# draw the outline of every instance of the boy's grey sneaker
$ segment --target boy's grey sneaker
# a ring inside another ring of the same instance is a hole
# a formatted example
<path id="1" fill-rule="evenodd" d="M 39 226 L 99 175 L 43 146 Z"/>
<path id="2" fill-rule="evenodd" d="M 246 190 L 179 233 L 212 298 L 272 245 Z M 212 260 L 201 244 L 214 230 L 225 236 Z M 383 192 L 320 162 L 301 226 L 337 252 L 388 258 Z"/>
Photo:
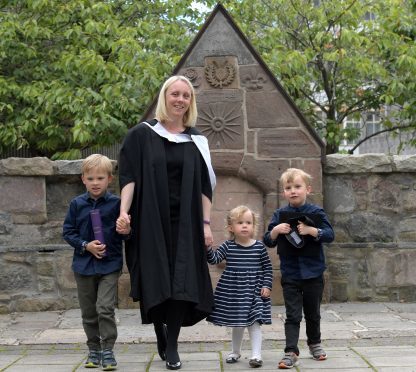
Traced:
<path id="1" fill-rule="evenodd" d="M 101 361 L 101 351 L 97 350 L 90 350 L 86 361 L 84 365 L 85 368 L 96 368 L 100 367 Z"/>
<path id="2" fill-rule="evenodd" d="M 279 369 L 290 369 L 294 367 L 299 365 L 299 363 L 298 356 L 293 352 L 286 352 L 283 357 L 279 363 L 278 366 Z"/>
<path id="3" fill-rule="evenodd" d="M 320 361 L 325 360 L 327 359 L 327 355 L 320 343 L 319 344 L 309 345 L 309 349 L 310 353 L 315 360 Z"/>
<path id="4" fill-rule="evenodd" d="M 114 356 L 113 350 L 109 349 L 106 349 L 102 351 L 102 370 L 105 371 L 109 371 L 116 370 L 117 368 L 117 364 L 116 360 Z"/>

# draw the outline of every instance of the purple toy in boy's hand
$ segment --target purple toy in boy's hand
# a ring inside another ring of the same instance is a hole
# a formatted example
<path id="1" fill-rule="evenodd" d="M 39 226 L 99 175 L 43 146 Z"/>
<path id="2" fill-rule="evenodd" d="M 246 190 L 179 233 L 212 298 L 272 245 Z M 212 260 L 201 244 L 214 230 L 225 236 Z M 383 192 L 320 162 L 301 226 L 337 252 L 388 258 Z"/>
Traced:
<path id="1" fill-rule="evenodd" d="M 90 215 L 95 239 L 99 241 L 100 241 L 101 244 L 105 244 L 103 231 L 102 230 L 102 223 L 101 219 L 100 210 L 98 209 L 94 209 L 90 211 Z"/>

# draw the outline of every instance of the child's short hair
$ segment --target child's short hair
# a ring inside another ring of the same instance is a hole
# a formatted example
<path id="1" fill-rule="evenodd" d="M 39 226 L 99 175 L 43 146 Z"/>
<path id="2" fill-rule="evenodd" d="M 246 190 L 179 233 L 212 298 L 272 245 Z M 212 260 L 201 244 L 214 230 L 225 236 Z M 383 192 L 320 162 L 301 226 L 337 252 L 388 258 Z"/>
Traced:
<path id="1" fill-rule="evenodd" d="M 296 168 L 288 168 L 287 170 L 283 172 L 280 178 L 280 183 L 282 186 L 289 182 L 293 182 L 294 179 L 299 176 L 302 178 L 306 185 L 306 186 L 310 186 L 311 185 L 312 177 L 311 175 L 300 169 Z"/>
<path id="2" fill-rule="evenodd" d="M 241 205 L 234 208 L 229 211 L 226 217 L 226 224 L 225 229 L 229 232 L 229 236 L 231 239 L 235 237 L 233 233 L 229 231 L 229 227 L 244 214 L 249 211 L 252 215 L 253 219 L 253 231 L 254 229 L 253 235 L 254 237 L 257 233 L 258 227 L 258 219 L 259 219 L 258 215 L 254 212 L 248 207 L 244 205 Z"/>
<path id="3" fill-rule="evenodd" d="M 81 170 L 82 174 L 84 174 L 92 170 L 93 169 L 97 169 L 106 172 L 110 176 L 112 175 L 113 167 L 111 160 L 106 156 L 101 154 L 92 154 L 83 160 Z"/>

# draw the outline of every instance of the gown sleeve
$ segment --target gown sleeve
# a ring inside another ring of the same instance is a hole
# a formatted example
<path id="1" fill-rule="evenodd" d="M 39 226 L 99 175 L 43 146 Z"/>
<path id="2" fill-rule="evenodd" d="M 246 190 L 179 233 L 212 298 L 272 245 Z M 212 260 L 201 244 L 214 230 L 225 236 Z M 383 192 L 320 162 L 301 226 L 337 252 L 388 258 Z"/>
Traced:
<path id="1" fill-rule="evenodd" d="M 119 170 L 119 180 L 120 190 L 122 190 L 124 186 L 132 182 L 136 182 L 141 178 L 139 178 L 142 161 L 141 157 L 140 144 L 140 132 L 136 126 L 129 130 L 124 140 L 120 151 L 118 164 Z"/>
<path id="2" fill-rule="evenodd" d="M 207 166 L 201 154 L 200 158 L 201 166 L 201 184 L 202 194 L 204 194 L 212 203 L 212 189 Z"/>

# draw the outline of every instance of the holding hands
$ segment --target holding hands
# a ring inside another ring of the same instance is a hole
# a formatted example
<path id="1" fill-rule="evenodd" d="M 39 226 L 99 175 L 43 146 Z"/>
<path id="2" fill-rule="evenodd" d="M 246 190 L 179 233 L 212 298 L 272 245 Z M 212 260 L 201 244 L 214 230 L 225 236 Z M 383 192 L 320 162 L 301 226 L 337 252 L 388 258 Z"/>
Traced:
<path id="1" fill-rule="evenodd" d="M 212 246 L 213 242 L 213 235 L 211 230 L 210 225 L 206 224 L 204 224 L 204 233 L 205 247 L 209 248 L 210 247 Z"/>
<path id="2" fill-rule="evenodd" d="M 265 287 L 264 286 L 261 290 L 261 297 L 264 298 L 269 298 L 271 294 L 271 290 L 269 288 Z"/>
<path id="3" fill-rule="evenodd" d="M 120 234 L 126 235 L 130 234 L 131 230 L 130 222 L 131 216 L 126 213 L 122 212 L 121 212 L 116 222 L 116 231 Z"/>

